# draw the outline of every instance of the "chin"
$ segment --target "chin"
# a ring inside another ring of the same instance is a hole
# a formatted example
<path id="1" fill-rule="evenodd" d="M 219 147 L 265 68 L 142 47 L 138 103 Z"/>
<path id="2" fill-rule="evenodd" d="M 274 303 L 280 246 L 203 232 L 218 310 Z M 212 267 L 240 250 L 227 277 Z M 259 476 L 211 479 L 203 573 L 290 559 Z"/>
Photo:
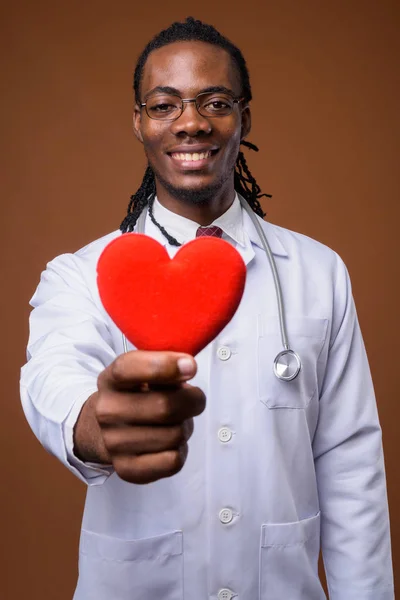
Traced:
<path id="1" fill-rule="evenodd" d="M 214 184 L 214 185 L 201 186 L 197 187 L 177 187 L 171 186 L 167 188 L 171 195 L 180 200 L 189 204 L 194 204 L 199 205 L 206 204 L 211 201 L 220 190 L 220 186 Z"/>
<path id="2" fill-rule="evenodd" d="M 195 204 L 197 205 L 206 204 L 215 197 L 215 196 L 221 189 L 221 183 L 219 182 L 209 183 L 211 184 L 180 186 L 164 180 L 162 178 L 158 178 L 163 187 L 167 190 L 170 195 L 177 199 L 189 204 Z"/>
<path id="3" fill-rule="evenodd" d="M 157 178 L 159 182 L 168 192 L 173 197 L 188 204 L 197 205 L 207 204 L 214 199 L 216 195 L 220 194 L 226 181 L 230 178 L 231 174 L 229 174 L 225 177 L 208 183 L 200 183 L 196 184 L 190 183 L 186 186 L 175 184 L 165 179 L 157 173 Z"/>

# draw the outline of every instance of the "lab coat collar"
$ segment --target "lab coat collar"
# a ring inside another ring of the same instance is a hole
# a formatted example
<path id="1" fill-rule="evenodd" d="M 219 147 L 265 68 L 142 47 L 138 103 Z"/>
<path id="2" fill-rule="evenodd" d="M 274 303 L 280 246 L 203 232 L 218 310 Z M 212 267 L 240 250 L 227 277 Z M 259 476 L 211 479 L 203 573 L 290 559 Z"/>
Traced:
<path id="1" fill-rule="evenodd" d="M 237 244 L 237 249 L 242 256 L 246 266 L 254 256 L 253 244 L 263 249 L 262 243 L 256 230 L 250 218 L 244 209 L 242 210 L 244 237 L 244 246 Z M 273 255 L 287 257 L 288 254 L 273 225 L 256 216 L 264 230 Z M 155 224 L 151 220 L 147 212 L 145 227 L 145 233 L 155 239 L 164 247 L 168 246 L 168 241 Z"/>
<path id="2" fill-rule="evenodd" d="M 277 256 L 288 257 L 288 253 L 279 237 L 275 226 L 256 215 L 256 217 L 260 223 L 264 231 L 273 254 Z M 242 208 L 244 230 L 252 244 L 254 244 L 263 249 L 262 243 L 255 227 L 246 211 Z"/>
<path id="3" fill-rule="evenodd" d="M 195 239 L 199 224 L 194 221 L 172 212 L 166 208 L 155 197 L 153 209 L 155 219 L 173 236 L 183 244 L 190 240 Z M 237 193 L 235 193 L 235 197 L 233 202 L 229 208 L 223 214 L 213 221 L 211 225 L 220 227 L 223 232 L 223 238 L 231 243 L 245 247 L 241 204 Z"/>
<path id="4" fill-rule="evenodd" d="M 180 249 L 175 247 L 170 247 L 167 240 L 156 225 L 151 220 L 147 212 L 145 224 L 145 234 L 150 236 L 157 241 L 163 246 L 167 248 L 170 258 Z M 246 265 L 254 258 L 255 254 L 251 239 L 244 226 L 243 227 L 243 244 L 236 243 L 236 248 Z M 242 215 L 244 215 L 244 211 L 242 209 Z"/>

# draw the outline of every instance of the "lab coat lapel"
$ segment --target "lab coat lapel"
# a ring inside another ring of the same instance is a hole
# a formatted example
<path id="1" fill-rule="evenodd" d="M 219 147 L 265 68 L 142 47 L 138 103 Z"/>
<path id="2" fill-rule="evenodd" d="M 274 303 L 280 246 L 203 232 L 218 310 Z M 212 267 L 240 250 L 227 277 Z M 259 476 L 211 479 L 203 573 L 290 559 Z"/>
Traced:
<path id="1" fill-rule="evenodd" d="M 245 237 L 245 247 L 237 247 L 237 249 L 242 256 L 246 265 L 252 260 L 255 255 L 253 245 L 255 245 L 262 249 L 263 249 L 262 243 L 255 227 L 249 215 L 244 210 L 242 211 L 243 221 L 243 225 Z M 257 216 L 266 236 L 269 245 L 274 256 L 288 257 L 288 254 L 282 242 L 278 236 L 273 225 L 265 221 Z"/>

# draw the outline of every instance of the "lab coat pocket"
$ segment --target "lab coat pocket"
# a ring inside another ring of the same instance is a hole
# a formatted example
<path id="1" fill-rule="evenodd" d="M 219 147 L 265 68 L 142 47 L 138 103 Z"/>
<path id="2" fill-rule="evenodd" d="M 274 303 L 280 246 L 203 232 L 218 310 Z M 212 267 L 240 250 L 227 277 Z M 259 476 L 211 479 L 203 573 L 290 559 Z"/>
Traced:
<path id="1" fill-rule="evenodd" d="M 158 597 L 167 600 L 183 600 L 183 535 L 181 530 L 150 538 L 131 540 L 125 540 L 98 534 L 90 531 L 82 530 L 81 534 L 79 568 L 79 578 L 74 600 L 153 600 Z"/>
<path id="2" fill-rule="evenodd" d="M 299 355 L 301 362 L 301 369 L 297 377 L 290 381 L 281 381 L 274 375 L 274 361 L 279 352 L 283 350 L 278 318 L 259 315 L 258 320 L 258 391 L 260 400 L 270 409 L 285 408 L 303 409 L 307 407 L 317 390 L 318 384 L 317 364 L 325 341 L 328 321 L 324 319 L 307 317 L 286 317 L 286 324 L 290 347 Z"/>
<path id="3" fill-rule="evenodd" d="M 314 516 L 297 522 L 274 524 L 263 524 L 261 530 L 260 569 L 260 600 L 327 600 L 318 576 L 318 566 L 320 527 L 320 513 Z"/>

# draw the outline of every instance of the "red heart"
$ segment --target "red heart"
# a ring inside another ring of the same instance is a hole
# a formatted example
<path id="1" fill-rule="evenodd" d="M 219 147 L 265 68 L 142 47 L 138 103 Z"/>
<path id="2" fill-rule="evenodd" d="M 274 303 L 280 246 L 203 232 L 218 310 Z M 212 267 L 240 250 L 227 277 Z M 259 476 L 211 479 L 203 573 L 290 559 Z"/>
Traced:
<path id="1" fill-rule="evenodd" d="M 136 348 L 146 350 L 171 350 L 195 355 L 209 343 L 225 326 L 232 318 L 240 302 L 245 285 L 246 267 L 239 253 L 226 241 L 211 237 L 203 237 L 189 242 L 180 248 L 174 258 L 170 259 L 165 248 L 152 238 L 142 234 L 128 233 L 114 239 L 103 251 L 97 264 L 97 282 L 102 303 L 114 322 Z"/>

